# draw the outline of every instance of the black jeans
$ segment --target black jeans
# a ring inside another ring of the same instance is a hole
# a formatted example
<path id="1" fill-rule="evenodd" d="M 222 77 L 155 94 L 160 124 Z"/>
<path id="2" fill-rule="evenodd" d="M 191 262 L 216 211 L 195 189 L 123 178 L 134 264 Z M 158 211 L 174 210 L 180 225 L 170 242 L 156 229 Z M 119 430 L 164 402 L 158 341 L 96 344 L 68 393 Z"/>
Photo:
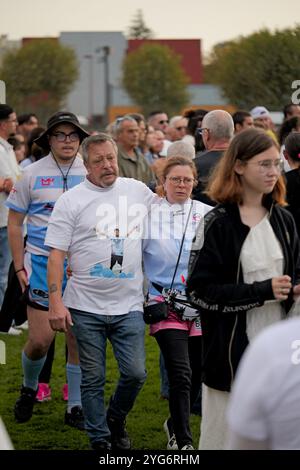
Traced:
<path id="1" fill-rule="evenodd" d="M 169 408 L 175 435 L 179 449 L 188 444 L 192 444 L 192 437 L 189 424 L 190 410 L 193 404 L 197 399 L 201 385 L 201 336 L 189 337 L 187 331 L 175 329 L 161 330 L 154 335 L 162 352 L 164 358 L 169 380 Z"/>

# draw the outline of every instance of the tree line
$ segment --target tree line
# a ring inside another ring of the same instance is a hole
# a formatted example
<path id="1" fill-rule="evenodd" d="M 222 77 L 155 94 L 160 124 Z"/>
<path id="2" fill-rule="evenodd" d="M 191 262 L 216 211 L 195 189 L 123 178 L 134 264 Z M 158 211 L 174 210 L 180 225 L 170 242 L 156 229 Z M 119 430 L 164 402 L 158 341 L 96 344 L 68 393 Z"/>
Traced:
<path id="1" fill-rule="evenodd" d="M 290 102 L 293 93 L 292 84 L 300 78 L 300 25 L 293 28 L 272 32 L 266 29 L 223 43 L 215 45 L 206 61 L 205 70 L 205 82 L 219 85 L 229 102 L 239 108 L 248 109 L 258 104 L 263 104 L 272 110 L 281 109 L 283 104 Z M 19 112 L 27 110 L 33 111 L 43 120 L 57 110 L 62 108 L 78 77 L 78 62 L 74 50 L 54 40 L 45 39 L 32 41 L 17 49 L 8 51 L 4 56 L 0 70 L 0 79 L 5 81 L 7 88 L 7 102 Z M 121 81 L 132 100 L 146 114 L 155 109 L 162 109 L 171 114 L 177 114 L 190 102 L 187 89 L 188 79 L 180 64 L 181 58 L 168 47 L 157 44 L 147 43 L 124 57 Z M 153 33 L 146 25 L 139 11 L 129 31 L 129 37 L 146 38 L 153 37 Z"/>

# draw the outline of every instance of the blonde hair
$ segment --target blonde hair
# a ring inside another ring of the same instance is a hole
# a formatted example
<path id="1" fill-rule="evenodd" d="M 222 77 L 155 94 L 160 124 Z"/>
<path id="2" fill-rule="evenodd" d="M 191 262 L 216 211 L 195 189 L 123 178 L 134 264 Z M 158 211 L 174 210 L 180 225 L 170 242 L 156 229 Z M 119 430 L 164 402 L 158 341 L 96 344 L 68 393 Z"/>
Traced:
<path id="1" fill-rule="evenodd" d="M 162 166 L 160 174 L 160 183 L 156 188 L 156 192 L 160 197 L 164 197 L 166 195 L 163 184 L 165 181 L 167 176 L 172 168 L 176 166 L 187 166 L 191 168 L 195 180 L 194 182 L 194 186 L 196 186 L 197 182 L 197 171 L 194 162 L 190 159 L 185 157 L 179 156 L 174 156 L 176 157 L 172 157 L 165 159 L 164 165 Z"/>

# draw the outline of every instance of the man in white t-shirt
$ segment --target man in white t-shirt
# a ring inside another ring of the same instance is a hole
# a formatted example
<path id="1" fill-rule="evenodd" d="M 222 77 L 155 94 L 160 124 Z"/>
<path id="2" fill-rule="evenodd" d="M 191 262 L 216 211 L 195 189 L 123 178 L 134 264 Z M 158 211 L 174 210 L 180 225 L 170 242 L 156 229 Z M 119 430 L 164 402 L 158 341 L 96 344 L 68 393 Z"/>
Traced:
<path id="1" fill-rule="evenodd" d="M 133 179 L 118 177 L 117 146 L 111 137 L 104 133 L 86 138 L 82 146 L 83 157 L 87 170 L 87 177 L 84 182 L 63 195 L 57 203 L 50 219 L 45 244 L 51 248 L 48 265 L 48 277 L 50 308 L 50 324 L 54 330 L 65 331 L 71 325 L 77 340 L 82 376 L 81 393 L 86 426 L 93 450 L 125 449 L 130 449 L 130 441 L 125 428 L 125 420 L 146 378 L 144 343 L 142 256 L 141 239 L 143 220 L 155 196 L 143 183 Z M 120 378 L 106 413 L 104 404 L 105 356 L 107 338 L 112 343 L 115 356 L 119 366 Z M 67 254 L 72 273 L 62 299 L 61 280 L 64 259 Z M 116 237 L 121 241 L 116 254 Z"/>
<path id="2" fill-rule="evenodd" d="M 300 319 L 296 318 L 277 323 L 263 331 L 250 345 L 241 361 L 231 396 L 228 410 L 229 438 L 228 449 L 245 450 L 258 449 L 281 450 L 300 450 Z"/>

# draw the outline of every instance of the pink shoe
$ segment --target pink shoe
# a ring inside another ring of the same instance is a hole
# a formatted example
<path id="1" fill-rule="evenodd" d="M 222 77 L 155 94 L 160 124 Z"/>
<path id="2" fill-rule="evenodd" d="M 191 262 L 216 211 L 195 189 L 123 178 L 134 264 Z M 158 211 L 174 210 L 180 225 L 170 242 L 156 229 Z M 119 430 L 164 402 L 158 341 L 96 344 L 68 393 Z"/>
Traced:
<path id="1" fill-rule="evenodd" d="M 38 387 L 38 391 L 36 397 L 36 401 L 42 403 L 40 402 L 45 402 L 51 400 L 51 389 L 48 384 L 44 383 L 39 383 Z"/>
<path id="2" fill-rule="evenodd" d="M 64 401 L 68 401 L 68 385 L 67 383 L 65 384 L 64 385 L 62 389 L 62 393 L 63 399 Z"/>

